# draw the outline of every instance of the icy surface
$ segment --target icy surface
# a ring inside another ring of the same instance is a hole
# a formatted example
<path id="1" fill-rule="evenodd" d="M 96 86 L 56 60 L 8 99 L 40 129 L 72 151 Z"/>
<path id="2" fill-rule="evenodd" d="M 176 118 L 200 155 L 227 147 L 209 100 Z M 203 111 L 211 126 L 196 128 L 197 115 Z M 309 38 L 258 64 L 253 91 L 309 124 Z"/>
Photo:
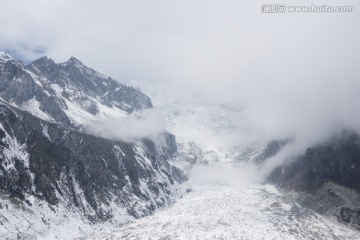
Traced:
<path id="1" fill-rule="evenodd" d="M 104 233 L 88 236 L 89 239 L 123 239 L 201 239 L 359 239 L 359 232 L 346 228 L 338 223 L 299 206 L 277 191 L 273 186 L 257 184 L 236 185 L 216 184 L 212 182 L 208 184 L 198 184 L 192 185 L 192 191 L 181 199 L 171 207 L 148 217 L 131 222 L 120 228 L 111 229 Z"/>

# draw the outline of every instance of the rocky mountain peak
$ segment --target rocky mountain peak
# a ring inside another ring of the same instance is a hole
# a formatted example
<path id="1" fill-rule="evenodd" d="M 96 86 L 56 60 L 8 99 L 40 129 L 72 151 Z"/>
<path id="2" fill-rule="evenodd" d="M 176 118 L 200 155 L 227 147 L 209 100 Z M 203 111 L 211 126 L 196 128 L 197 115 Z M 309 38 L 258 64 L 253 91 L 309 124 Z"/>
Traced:
<path id="1" fill-rule="evenodd" d="M 70 64 L 79 65 L 84 65 L 80 60 L 72 56 L 66 63 Z"/>
<path id="2" fill-rule="evenodd" d="M 39 117 L 45 120 L 52 120 L 69 123 L 73 126 L 80 127 L 90 119 L 95 121 L 96 117 L 102 116 L 107 119 L 110 113 L 122 114 L 152 107 L 151 100 L 143 93 L 131 87 L 126 86 L 84 65 L 81 61 L 74 57 L 63 63 L 56 63 L 50 58 L 44 56 L 34 61 L 27 66 L 23 65 L 18 66 L 26 73 L 29 84 L 22 87 L 25 98 L 18 100 L 13 98 L 16 94 L 9 95 L 9 88 L 13 89 L 14 94 L 18 88 L 19 82 L 11 82 L 9 77 L 4 78 L 4 82 L 10 83 L 0 86 L 0 96 L 8 97 L 4 100 L 11 100 L 17 103 L 21 103 L 25 110 L 33 111 Z M 3 76 L 11 76 L 18 80 L 21 76 L 14 71 L 4 69 Z M 39 110 L 34 109 L 33 103 Z"/>
<path id="3" fill-rule="evenodd" d="M 32 64 L 38 64 L 36 65 L 45 64 L 55 64 L 55 63 L 52 59 L 47 57 L 48 56 L 44 56 L 34 61 Z"/>
<path id="4" fill-rule="evenodd" d="M 30 69 L 31 67 L 33 71 L 40 75 L 46 74 L 46 77 L 49 77 L 51 74 L 51 72 L 54 72 L 56 68 L 57 67 L 55 62 L 50 58 L 46 57 L 48 56 L 44 56 L 32 62 L 29 66 Z"/>

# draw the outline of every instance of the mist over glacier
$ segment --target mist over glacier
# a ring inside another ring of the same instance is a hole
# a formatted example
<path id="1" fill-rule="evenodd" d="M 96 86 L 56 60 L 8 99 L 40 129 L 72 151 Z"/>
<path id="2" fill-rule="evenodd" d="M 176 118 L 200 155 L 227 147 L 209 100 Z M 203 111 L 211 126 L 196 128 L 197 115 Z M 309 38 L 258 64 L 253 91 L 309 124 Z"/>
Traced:
<path id="1" fill-rule="evenodd" d="M 360 59 L 360 31 L 354 23 L 360 21 L 358 12 L 343 14 L 261 14 L 262 2 L 241 3 L 231 0 L 223 2 L 213 1 L 181 1 L 170 3 L 155 1 L 150 2 L 140 1 L 133 2 L 113 1 L 103 4 L 93 1 L 85 3 L 64 1 L 53 3 L 30 1 L 4 2 L 4 9 L 8 9 L 0 17 L 2 23 L 0 46 L 27 61 L 45 54 L 60 62 L 72 55 L 85 60 L 87 64 L 120 80 L 128 83 L 135 79 L 159 86 L 166 96 L 176 95 L 186 102 L 186 98 L 191 95 L 211 105 L 226 104 L 240 110 L 241 126 L 247 134 L 242 136 L 235 136 L 229 132 L 217 136 L 225 142 L 232 144 L 250 139 L 260 142 L 282 139 L 293 139 L 293 144 L 287 152 L 298 153 L 310 146 L 323 141 L 344 129 L 360 131 L 359 81 L 360 71 L 356 64 Z M 149 127 L 141 130 L 149 131 L 147 135 L 152 135 L 158 131 L 162 121 L 155 125 L 151 119 Z M 139 137 L 135 129 L 142 129 L 136 126 L 125 131 L 118 123 L 118 132 L 130 139 L 129 130 L 135 131 L 135 137 Z M 7 22 L 15 8 L 18 12 L 16 20 Z M 274 160 L 271 165 L 276 166 L 282 160 Z M 295 5 L 302 5 L 302 1 L 291 1 Z M 355 8 L 359 7 L 359 2 L 351 1 Z M 23 8 L 16 8 L 21 3 Z M 142 88 L 146 92 L 151 90 Z"/>

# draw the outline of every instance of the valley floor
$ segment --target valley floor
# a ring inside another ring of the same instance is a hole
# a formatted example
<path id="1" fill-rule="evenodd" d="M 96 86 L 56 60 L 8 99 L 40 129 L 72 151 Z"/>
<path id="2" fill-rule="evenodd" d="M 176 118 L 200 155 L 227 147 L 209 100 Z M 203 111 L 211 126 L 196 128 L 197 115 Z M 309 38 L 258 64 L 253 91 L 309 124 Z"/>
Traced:
<path id="1" fill-rule="evenodd" d="M 157 212 L 153 215 L 133 221 L 120 228 L 112 229 L 94 233 L 84 239 L 142 239 L 161 240 L 184 239 L 284 239 L 360 239 L 360 233 L 336 222 L 336 219 L 329 219 L 300 206 L 293 202 L 290 197 L 286 197 L 272 186 L 259 184 L 231 185 L 211 182 L 192 185 L 192 190 L 171 207 Z"/>

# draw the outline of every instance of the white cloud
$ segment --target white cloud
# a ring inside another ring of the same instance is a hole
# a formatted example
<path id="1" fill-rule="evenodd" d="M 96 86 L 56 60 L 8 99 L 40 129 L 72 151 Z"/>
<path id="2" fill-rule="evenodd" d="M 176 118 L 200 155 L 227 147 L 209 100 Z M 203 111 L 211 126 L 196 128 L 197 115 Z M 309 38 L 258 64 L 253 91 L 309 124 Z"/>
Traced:
<path id="1" fill-rule="evenodd" d="M 301 13 L 261 14 L 261 5 L 270 3 L 260 0 L 245 2 L 236 0 L 218 1 L 163 1 L 159 0 L 149 1 L 142 0 L 128 1 L 109 0 L 105 2 L 93 0 L 88 1 L 60 0 L 55 1 L 35 0 L 3 1 L 0 17 L 0 48 L 12 50 L 25 59 L 30 59 L 43 53 L 60 63 L 73 55 L 80 59 L 86 64 L 123 82 L 138 79 L 171 85 L 179 92 L 184 91 L 189 92 L 215 103 L 227 102 L 244 109 L 243 113 L 256 129 L 262 129 L 262 137 L 269 139 L 294 137 L 300 142 L 310 144 L 318 142 L 342 128 L 349 128 L 360 131 L 360 67 L 360 29 L 356 23 L 360 21 L 359 2 L 352 0 L 344 2 L 328 0 L 324 3 L 297 0 L 285 2 L 294 5 L 326 4 L 335 6 L 344 4 L 355 6 L 355 13 Z M 126 136 L 126 131 L 147 130 L 136 126 L 127 130 L 121 129 Z"/>
<path id="2" fill-rule="evenodd" d="M 156 112 L 152 111 L 143 111 L 140 113 L 135 112 L 126 116 L 117 117 L 113 117 L 106 121 L 102 121 L 85 127 L 88 132 L 98 136 L 106 138 L 126 141 L 131 142 L 141 139 L 146 138 L 158 138 L 160 134 L 164 132 L 165 128 L 161 118 Z"/>

